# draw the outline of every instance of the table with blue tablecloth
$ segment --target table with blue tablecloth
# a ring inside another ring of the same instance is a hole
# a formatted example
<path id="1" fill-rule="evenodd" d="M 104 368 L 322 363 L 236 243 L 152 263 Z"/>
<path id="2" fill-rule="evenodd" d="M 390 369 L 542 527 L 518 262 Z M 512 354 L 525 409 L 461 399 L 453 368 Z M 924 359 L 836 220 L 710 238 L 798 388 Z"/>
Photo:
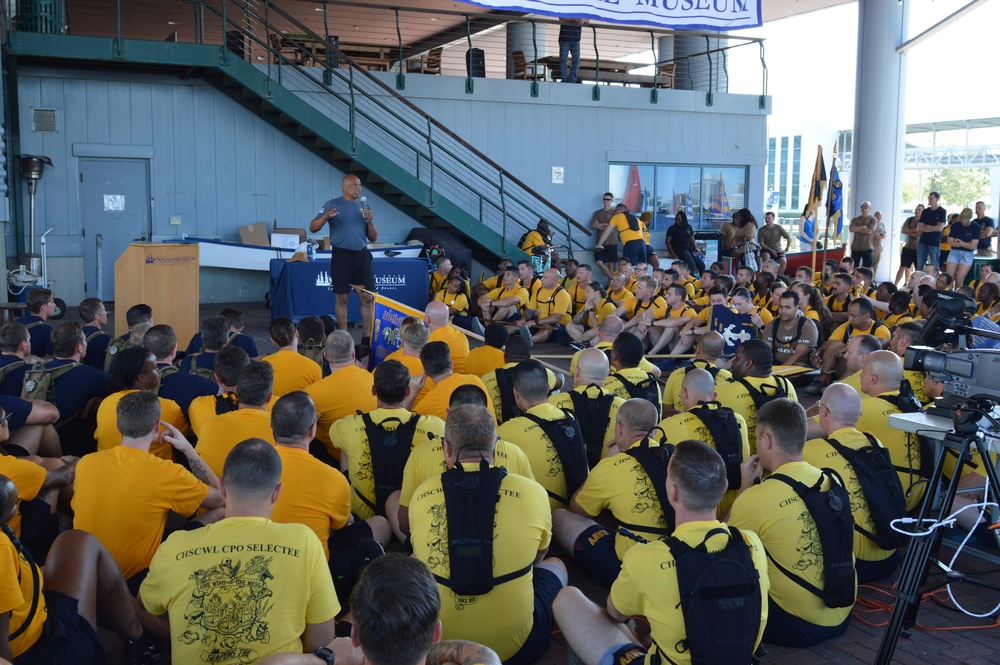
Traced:
<path id="1" fill-rule="evenodd" d="M 306 316 L 327 314 L 334 315 L 335 296 L 332 290 L 329 261 L 324 259 L 307 262 L 273 259 L 270 263 L 270 298 L 272 319 L 285 316 L 297 321 Z M 430 264 L 425 259 L 373 258 L 373 268 L 376 292 L 422 311 L 428 302 Z M 361 322 L 360 301 L 357 294 L 351 291 L 348 308 L 348 322 Z"/>

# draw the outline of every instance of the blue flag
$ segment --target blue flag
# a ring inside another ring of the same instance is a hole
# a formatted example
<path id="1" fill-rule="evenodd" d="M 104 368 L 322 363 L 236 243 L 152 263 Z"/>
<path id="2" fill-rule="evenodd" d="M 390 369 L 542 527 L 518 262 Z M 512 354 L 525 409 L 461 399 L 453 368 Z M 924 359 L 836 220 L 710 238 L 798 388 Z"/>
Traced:
<path id="1" fill-rule="evenodd" d="M 827 206 L 827 224 L 828 230 L 832 225 L 836 228 L 835 238 L 839 238 L 843 231 L 843 202 L 842 183 L 839 177 L 838 170 L 834 162 L 830 173 Z"/>
<path id="2" fill-rule="evenodd" d="M 400 324 L 405 317 L 414 317 L 422 320 L 424 316 L 422 312 L 386 297 L 375 294 L 373 308 L 373 324 L 368 368 L 370 372 L 390 354 L 402 346 L 402 341 L 400 335 Z"/>
<path id="3" fill-rule="evenodd" d="M 715 305 L 712 309 L 709 326 L 711 330 L 720 333 L 723 337 L 725 344 L 724 355 L 733 355 L 742 342 L 756 338 L 756 328 L 752 321 L 751 314 L 740 314 L 723 305 Z"/>

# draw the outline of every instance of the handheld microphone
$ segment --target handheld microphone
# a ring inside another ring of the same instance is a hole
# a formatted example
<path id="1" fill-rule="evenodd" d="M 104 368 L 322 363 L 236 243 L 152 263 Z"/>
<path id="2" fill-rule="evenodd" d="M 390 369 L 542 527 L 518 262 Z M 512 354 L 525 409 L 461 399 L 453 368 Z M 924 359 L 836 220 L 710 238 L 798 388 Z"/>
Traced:
<path id="1" fill-rule="evenodd" d="M 360 205 L 362 210 L 366 210 L 369 209 L 367 204 L 367 200 L 365 196 L 361 196 L 359 199 Z"/>

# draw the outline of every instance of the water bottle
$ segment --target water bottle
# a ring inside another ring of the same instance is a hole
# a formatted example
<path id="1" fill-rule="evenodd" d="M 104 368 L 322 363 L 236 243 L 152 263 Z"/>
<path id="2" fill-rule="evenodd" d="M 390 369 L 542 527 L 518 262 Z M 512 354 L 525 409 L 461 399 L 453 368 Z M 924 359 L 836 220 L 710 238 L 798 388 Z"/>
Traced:
<path id="1" fill-rule="evenodd" d="M 308 261 L 312 262 L 315 258 L 315 246 L 313 242 L 309 241 L 307 243 L 307 248 L 306 252 Z"/>

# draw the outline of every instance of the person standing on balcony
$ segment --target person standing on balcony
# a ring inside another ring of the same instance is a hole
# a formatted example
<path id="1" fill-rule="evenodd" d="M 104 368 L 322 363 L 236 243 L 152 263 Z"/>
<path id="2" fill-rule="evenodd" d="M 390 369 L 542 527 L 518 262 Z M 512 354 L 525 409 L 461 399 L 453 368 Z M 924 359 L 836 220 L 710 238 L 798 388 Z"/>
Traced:
<path id="1" fill-rule="evenodd" d="M 567 83 L 578 83 L 577 75 L 580 65 L 580 48 L 582 33 L 582 26 L 586 24 L 585 19 L 569 18 L 563 18 L 561 24 L 558 40 L 559 44 L 561 81 Z M 572 58 L 572 64 L 568 62 L 570 54 Z"/>
<path id="2" fill-rule="evenodd" d="M 356 175 L 348 174 L 342 180 L 343 196 L 327 201 L 309 225 L 310 232 L 317 233 L 328 223 L 332 248 L 330 272 L 333 290 L 336 295 L 335 310 L 338 329 L 347 330 L 348 300 L 352 287 L 362 288 L 367 291 L 359 291 L 363 329 L 363 339 L 357 352 L 358 358 L 367 355 L 370 342 L 372 319 L 372 297 L 369 292 L 374 289 L 372 254 L 367 250 L 367 243 L 377 241 L 378 231 L 374 224 L 373 214 L 362 195 L 361 181 Z"/>

